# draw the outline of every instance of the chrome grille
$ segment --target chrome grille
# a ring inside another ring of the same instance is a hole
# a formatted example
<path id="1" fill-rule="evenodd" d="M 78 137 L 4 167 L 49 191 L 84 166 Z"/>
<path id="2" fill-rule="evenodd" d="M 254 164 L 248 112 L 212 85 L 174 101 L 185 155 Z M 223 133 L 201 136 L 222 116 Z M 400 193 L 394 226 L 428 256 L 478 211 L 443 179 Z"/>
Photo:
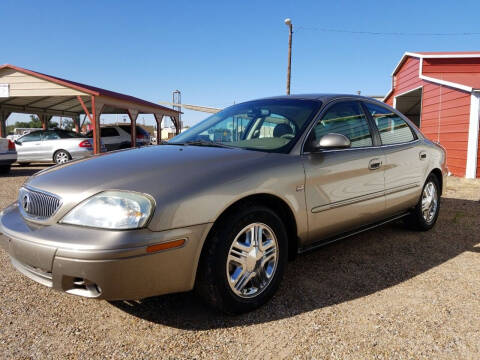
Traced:
<path id="1" fill-rule="evenodd" d="M 24 216 L 39 220 L 44 220 L 49 218 L 57 211 L 61 204 L 61 200 L 56 196 L 52 194 L 41 191 L 29 189 L 30 188 L 21 188 L 19 192 L 18 204 Z"/>

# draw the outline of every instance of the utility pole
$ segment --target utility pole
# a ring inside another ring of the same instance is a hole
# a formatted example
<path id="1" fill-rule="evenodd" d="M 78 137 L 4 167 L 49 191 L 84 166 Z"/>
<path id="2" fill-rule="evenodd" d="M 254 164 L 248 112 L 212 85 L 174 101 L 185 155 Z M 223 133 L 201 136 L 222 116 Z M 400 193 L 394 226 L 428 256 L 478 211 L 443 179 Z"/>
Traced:
<path id="1" fill-rule="evenodd" d="M 172 99 L 172 103 L 175 104 L 179 104 L 175 106 L 173 106 L 173 109 L 178 111 L 181 112 L 181 93 L 178 89 L 174 91 L 173 90 Z M 180 132 L 183 126 L 182 125 L 181 114 L 178 115 L 178 116 L 178 122 L 179 130 Z"/>
<path id="2" fill-rule="evenodd" d="M 286 91 L 286 95 L 290 95 L 290 91 L 291 71 L 291 60 L 292 42 L 293 26 L 290 18 L 286 18 L 288 19 L 285 19 L 285 23 L 289 28 L 289 35 L 288 56 L 287 77 Z"/>

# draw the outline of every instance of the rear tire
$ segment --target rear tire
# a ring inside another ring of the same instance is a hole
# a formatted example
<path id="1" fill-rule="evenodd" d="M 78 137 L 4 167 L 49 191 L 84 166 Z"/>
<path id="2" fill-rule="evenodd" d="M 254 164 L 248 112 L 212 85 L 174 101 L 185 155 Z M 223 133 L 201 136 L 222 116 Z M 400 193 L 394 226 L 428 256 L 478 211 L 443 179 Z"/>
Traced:
<path id="1" fill-rule="evenodd" d="M 440 209 L 440 194 L 439 190 L 440 188 L 438 179 L 435 175 L 431 174 L 427 179 L 424 185 L 419 201 L 408 217 L 406 218 L 406 222 L 409 227 L 415 230 L 424 231 L 430 230 L 436 224 Z"/>
<path id="2" fill-rule="evenodd" d="M 3 165 L 5 166 L 0 166 L 0 174 L 5 175 L 9 173 L 11 168 L 11 165 Z"/>
<path id="3" fill-rule="evenodd" d="M 68 151 L 64 150 L 60 150 L 56 151 L 53 157 L 54 162 L 57 164 L 63 164 L 71 160 L 72 158 Z"/>
<path id="4" fill-rule="evenodd" d="M 281 220 L 276 213 L 266 207 L 250 203 L 242 207 L 222 220 L 206 241 L 200 259 L 195 289 L 204 302 L 216 309 L 229 314 L 238 314 L 254 310 L 267 302 L 274 294 L 279 286 L 288 260 L 287 233 Z"/>

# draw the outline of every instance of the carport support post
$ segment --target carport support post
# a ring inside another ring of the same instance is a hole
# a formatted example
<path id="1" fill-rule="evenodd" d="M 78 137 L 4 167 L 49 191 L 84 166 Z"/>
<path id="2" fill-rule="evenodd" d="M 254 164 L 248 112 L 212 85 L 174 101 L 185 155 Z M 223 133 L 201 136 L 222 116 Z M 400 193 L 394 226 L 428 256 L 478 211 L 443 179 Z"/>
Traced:
<path id="1" fill-rule="evenodd" d="M 131 123 L 131 145 L 134 149 L 136 146 L 136 122 L 138 115 L 138 110 L 132 109 L 128 109 L 128 113 Z"/>
<path id="2" fill-rule="evenodd" d="M 181 125 L 179 121 L 179 118 L 176 116 L 170 116 L 170 118 L 174 124 L 176 129 L 176 135 L 180 134 L 181 129 Z"/>
<path id="3" fill-rule="evenodd" d="M 101 151 L 101 139 L 100 122 L 100 118 L 102 110 L 103 110 L 104 104 L 99 102 L 100 101 L 96 101 L 96 99 L 93 95 L 91 98 L 92 110 L 92 117 L 94 120 L 92 126 L 93 124 L 93 134 L 94 150 L 94 154 L 99 154 Z"/>
<path id="4" fill-rule="evenodd" d="M 47 130 L 46 115 L 44 114 L 37 114 L 37 116 L 38 116 L 40 120 L 42 125 L 42 129 L 45 130 Z"/>
<path id="5" fill-rule="evenodd" d="M 74 124 L 74 128 L 76 133 L 80 133 L 80 117 L 79 115 L 75 115 L 71 117 L 73 118 L 72 119 Z"/>
<path id="6" fill-rule="evenodd" d="M 162 123 L 163 115 L 155 113 L 154 116 L 156 120 L 157 124 L 157 144 L 160 144 L 161 142 L 161 133 L 162 129 L 161 125 Z"/>
<path id="7" fill-rule="evenodd" d="M 7 115 L 5 111 L 0 110 L 0 138 L 4 138 L 7 136 L 6 129 L 6 121 L 8 116 Z"/>
<path id="8" fill-rule="evenodd" d="M 103 104 L 95 100 L 95 96 L 90 96 L 91 106 L 91 113 L 90 113 L 83 100 L 80 96 L 77 96 L 77 99 L 81 105 L 86 115 L 89 119 L 93 128 L 93 138 L 94 154 L 100 153 L 100 131 L 99 127 L 100 119 L 101 112 L 103 108 Z"/>
<path id="9" fill-rule="evenodd" d="M 48 124 L 49 126 L 50 122 L 53 117 L 54 116 L 49 115 L 45 115 L 45 119 L 46 129 L 48 129 Z M 59 123 L 58 125 L 60 125 Z"/>

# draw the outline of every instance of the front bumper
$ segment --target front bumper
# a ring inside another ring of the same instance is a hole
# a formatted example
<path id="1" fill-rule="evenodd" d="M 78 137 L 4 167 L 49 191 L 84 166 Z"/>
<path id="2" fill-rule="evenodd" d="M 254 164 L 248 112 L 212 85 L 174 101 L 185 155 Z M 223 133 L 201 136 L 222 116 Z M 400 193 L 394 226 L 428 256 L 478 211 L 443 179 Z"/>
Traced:
<path id="1" fill-rule="evenodd" d="M 159 232 L 153 232 L 147 229 L 128 231 L 111 231 L 56 224 L 48 226 L 42 226 L 28 222 L 21 215 L 17 205 L 13 204 L 0 213 L 0 245 L 9 253 L 14 267 L 23 274 L 35 281 L 49 287 L 75 295 L 111 300 L 137 299 L 169 293 L 187 291 L 193 288 L 198 261 L 203 242 L 212 224 L 205 224 Z M 146 248 L 152 245 L 180 239 L 187 239 L 183 247 L 148 254 Z M 119 247 L 111 248 L 116 243 Z"/>
<path id="2" fill-rule="evenodd" d="M 9 153 L 4 153 L 0 154 L 0 166 L 7 166 L 17 161 L 17 153 L 15 152 L 7 152 Z"/>

